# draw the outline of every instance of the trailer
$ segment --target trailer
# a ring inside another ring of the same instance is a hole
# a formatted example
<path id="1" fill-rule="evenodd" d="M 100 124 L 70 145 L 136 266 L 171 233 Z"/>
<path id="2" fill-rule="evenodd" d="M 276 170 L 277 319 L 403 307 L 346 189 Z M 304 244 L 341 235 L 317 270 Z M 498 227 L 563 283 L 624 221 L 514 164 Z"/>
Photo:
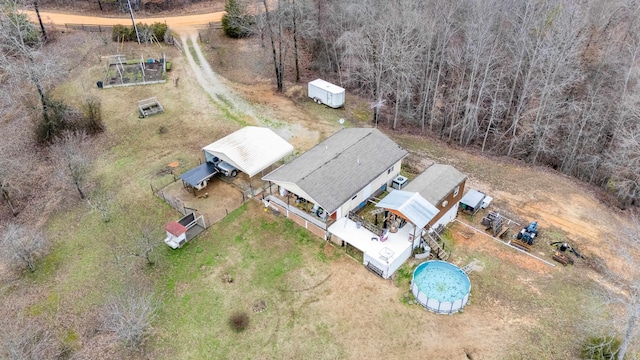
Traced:
<path id="1" fill-rule="evenodd" d="M 326 105 L 332 108 L 339 108 L 345 105 L 345 89 L 336 85 L 330 83 L 321 79 L 317 79 L 308 83 L 308 97 L 312 99 L 317 103 Z"/>

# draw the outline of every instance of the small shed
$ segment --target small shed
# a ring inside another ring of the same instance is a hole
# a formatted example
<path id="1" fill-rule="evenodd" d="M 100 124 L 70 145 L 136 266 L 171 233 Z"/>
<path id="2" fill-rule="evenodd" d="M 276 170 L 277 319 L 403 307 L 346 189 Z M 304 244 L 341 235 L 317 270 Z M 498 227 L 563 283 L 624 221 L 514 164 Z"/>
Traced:
<path id="1" fill-rule="evenodd" d="M 486 196 L 485 194 L 479 191 L 472 189 L 470 189 L 463 197 L 460 201 L 460 208 L 462 211 L 471 215 L 475 215 L 479 210 L 482 206 L 484 200 Z"/>
<path id="2" fill-rule="evenodd" d="M 176 221 L 170 221 L 165 227 L 166 232 L 167 236 L 164 241 L 168 245 L 174 249 L 182 246 L 187 241 L 186 238 L 187 228 L 183 225 Z"/>
<path id="3" fill-rule="evenodd" d="M 176 221 L 172 221 L 165 225 L 165 229 L 167 236 L 164 241 L 169 246 L 173 249 L 181 248 L 186 243 L 205 230 L 206 226 L 203 215 L 198 216 L 194 213 L 190 213 L 185 215 L 180 219 Z"/>

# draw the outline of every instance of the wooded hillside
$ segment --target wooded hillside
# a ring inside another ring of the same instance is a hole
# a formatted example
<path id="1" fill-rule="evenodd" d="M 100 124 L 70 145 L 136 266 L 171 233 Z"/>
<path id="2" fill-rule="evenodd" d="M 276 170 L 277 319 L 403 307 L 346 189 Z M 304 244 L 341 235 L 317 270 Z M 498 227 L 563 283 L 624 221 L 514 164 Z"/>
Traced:
<path id="1" fill-rule="evenodd" d="M 271 35 L 277 74 L 290 74 L 280 56 L 287 56 L 292 64 L 307 55 L 309 68 L 369 100 L 375 110 L 374 123 L 396 129 L 401 128 L 488 153 L 513 157 L 534 164 L 546 165 L 587 182 L 601 186 L 617 196 L 621 208 L 640 203 L 640 128 L 638 105 L 638 57 L 640 48 L 639 27 L 640 4 L 636 1 L 509 0 L 433 0 L 429 1 L 339 0 L 281 0 L 273 3 L 262 1 L 261 12 L 269 11 L 257 25 L 267 39 Z"/>

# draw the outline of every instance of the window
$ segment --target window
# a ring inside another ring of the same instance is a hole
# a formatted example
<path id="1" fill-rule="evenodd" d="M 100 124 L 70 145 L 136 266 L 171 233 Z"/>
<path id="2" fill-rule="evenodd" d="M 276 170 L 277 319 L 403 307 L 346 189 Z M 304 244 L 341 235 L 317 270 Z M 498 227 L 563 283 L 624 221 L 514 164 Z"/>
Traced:
<path id="1" fill-rule="evenodd" d="M 394 167 L 395 166 L 393 166 L 389 168 L 387 172 L 387 174 L 389 174 L 393 171 Z"/>
<path id="2" fill-rule="evenodd" d="M 356 199 L 358 195 L 357 193 L 356 195 L 355 195 L 350 199 L 352 200 Z"/>
<path id="3" fill-rule="evenodd" d="M 458 195 L 460 187 L 459 186 L 455 188 L 454 193 L 454 197 Z"/>

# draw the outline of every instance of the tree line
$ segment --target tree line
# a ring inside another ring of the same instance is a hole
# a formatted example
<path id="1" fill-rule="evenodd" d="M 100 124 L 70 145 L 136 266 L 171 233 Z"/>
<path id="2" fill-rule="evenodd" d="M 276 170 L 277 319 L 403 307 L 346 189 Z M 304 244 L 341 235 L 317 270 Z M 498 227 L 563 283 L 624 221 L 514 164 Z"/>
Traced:
<path id="1" fill-rule="evenodd" d="M 282 91 L 285 76 L 291 81 L 300 79 L 300 61 L 306 61 L 303 66 L 371 101 L 374 125 L 405 130 L 446 141 L 479 152 L 511 157 L 537 165 L 545 165 L 589 183 L 601 186 L 617 197 L 621 208 L 640 204 L 640 137 L 638 73 L 640 2 L 632 0 L 588 1 L 566 0 L 431 0 L 427 1 L 341 0 L 281 0 L 246 3 L 248 9 L 259 9 L 256 18 L 250 22 L 254 33 L 260 35 L 272 54 L 278 89 Z"/>

